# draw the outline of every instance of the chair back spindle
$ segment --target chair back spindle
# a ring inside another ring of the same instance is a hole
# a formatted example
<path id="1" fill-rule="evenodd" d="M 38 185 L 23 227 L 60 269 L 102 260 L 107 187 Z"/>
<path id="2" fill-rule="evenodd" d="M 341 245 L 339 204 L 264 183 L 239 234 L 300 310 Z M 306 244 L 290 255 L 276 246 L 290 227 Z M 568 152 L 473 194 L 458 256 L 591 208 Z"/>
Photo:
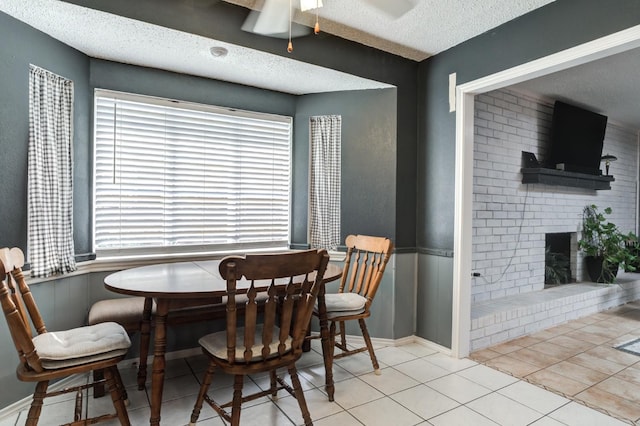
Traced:
<path id="1" fill-rule="evenodd" d="M 319 290 L 322 277 L 328 261 L 315 250 L 309 250 L 307 256 L 289 257 L 277 254 L 236 256 L 231 256 L 222 260 L 219 267 L 220 274 L 227 282 L 227 361 L 231 364 L 241 362 L 247 364 L 279 357 L 294 352 L 299 357 L 302 344 Z M 246 293 L 246 306 L 240 312 L 237 308 L 238 293 Z M 240 279 L 249 284 L 241 290 L 237 288 Z M 243 333 L 240 337 L 236 331 L 243 328 Z M 322 265 L 318 266 L 318 259 L 323 259 Z"/>
<path id="2" fill-rule="evenodd" d="M 302 346 L 316 299 L 323 285 L 323 276 L 330 257 L 325 250 L 308 250 L 308 251 L 279 254 L 232 256 L 224 258 L 219 265 L 220 276 L 227 282 L 227 317 L 226 330 L 202 337 L 199 342 L 210 361 L 192 412 L 190 426 L 195 426 L 205 401 L 221 416 L 235 426 L 240 425 L 241 404 L 269 395 L 276 398 L 278 390 L 285 389 L 297 400 L 305 425 L 313 425 L 295 365 L 302 354 Z M 233 398 L 231 402 L 220 404 L 207 394 L 216 368 L 235 376 Z M 270 387 L 248 395 L 242 393 L 244 376 L 269 371 Z M 291 386 L 277 375 L 280 368 L 287 368 L 291 381 Z M 226 410 L 231 406 L 231 414 Z"/>
<path id="3" fill-rule="evenodd" d="M 342 275 L 337 293 L 325 293 L 325 307 L 327 317 L 330 322 L 330 344 L 340 349 L 340 354 L 332 354 L 331 364 L 336 359 L 366 351 L 368 351 L 376 374 L 380 374 L 379 366 L 365 321 L 371 314 L 370 309 L 374 298 L 382 280 L 385 269 L 393 250 L 393 244 L 389 238 L 363 235 L 348 235 L 345 241 L 347 249 Z M 365 342 L 365 346 L 355 348 L 347 346 L 346 321 L 358 321 Z M 315 312 L 319 316 L 320 306 Z M 336 324 L 340 330 L 336 332 Z M 339 341 L 335 340 L 339 335 Z"/>
<path id="4" fill-rule="evenodd" d="M 393 245 L 389 239 L 378 237 L 374 237 L 359 235 L 349 235 L 346 240 L 347 252 L 345 260 L 344 273 L 341 279 L 339 287 L 339 293 L 350 292 L 359 294 L 367 299 L 367 308 L 369 307 L 374 298 L 382 279 L 387 264 L 393 249 Z"/>

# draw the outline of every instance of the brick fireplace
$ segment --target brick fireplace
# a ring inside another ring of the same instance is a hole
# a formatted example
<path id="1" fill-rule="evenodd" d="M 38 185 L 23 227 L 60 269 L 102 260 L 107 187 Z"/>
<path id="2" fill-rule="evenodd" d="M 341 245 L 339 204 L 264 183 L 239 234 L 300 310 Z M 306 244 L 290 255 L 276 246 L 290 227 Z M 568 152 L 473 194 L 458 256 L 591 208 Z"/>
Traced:
<path id="1" fill-rule="evenodd" d="M 553 109 L 553 100 L 543 100 L 511 90 L 499 90 L 476 96 L 475 105 L 473 247 L 472 268 L 479 276 L 472 278 L 472 303 L 498 299 L 505 297 L 545 289 L 545 234 L 567 233 L 574 235 L 571 250 L 573 268 L 572 276 L 578 283 L 586 280 L 577 246 L 584 205 L 595 204 L 602 208 L 611 207 L 614 212 L 608 217 L 624 232 L 636 229 L 636 179 L 638 168 L 638 154 L 637 131 L 611 123 L 607 127 L 603 151 L 619 158 L 612 166 L 611 173 L 615 178 L 610 190 L 596 190 L 572 187 L 522 183 L 521 164 L 522 151 L 533 152 L 538 159 L 544 159 Z"/>
<path id="2" fill-rule="evenodd" d="M 640 297 L 640 274 L 622 274 L 620 286 L 605 286 L 588 283 L 577 244 L 579 239 L 583 207 L 594 204 L 601 208 L 611 207 L 613 211 L 609 217 L 623 232 L 636 231 L 636 185 L 638 169 L 638 131 L 609 122 L 605 137 L 603 153 L 614 155 L 619 159 L 611 167 L 611 174 L 615 177 L 610 190 L 597 190 L 573 187 L 522 183 L 522 151 L 531 152 L 539 159 L 544 159 L 553 109 L 553 100 L 538 99 L 530 95 L 504 89 L 476 96 L 475 104 L 473 230 L 472 265 L 472 301 L 471 349 L 475 350 L 542 329 Z M 558 286 L 542 291 L 545 287 L 545 249 L 549 234 L 570 235 L 571 276 L 576 283 Z"/>

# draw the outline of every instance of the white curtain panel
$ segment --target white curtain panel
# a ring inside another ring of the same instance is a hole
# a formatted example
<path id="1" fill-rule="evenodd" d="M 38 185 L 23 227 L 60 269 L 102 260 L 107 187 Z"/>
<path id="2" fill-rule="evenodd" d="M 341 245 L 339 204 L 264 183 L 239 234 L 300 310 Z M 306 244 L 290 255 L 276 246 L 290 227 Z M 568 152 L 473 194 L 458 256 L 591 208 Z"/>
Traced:
<path id="1" fill-rule="evenodd" d="M 340 213 L 341 167 L 341 116 L 311 116 L 310 123 L 311 144 L 310 191 L 310 244 L 312 248 L 323 248 L 335 251 L 340 243 Z"/>
<path id="2" fill-rule="evenodd" d="M 41 68 L 31 65 L 29 84 L 29 141 L 28 166 L 28 219 L 29 261 L 31 265 L 31 275 L 35 277 L 45 277 L 55 273 L 64 273 L 76 270 L 74 255 L 73 232 L 72 138 L 73 82 Z"/>

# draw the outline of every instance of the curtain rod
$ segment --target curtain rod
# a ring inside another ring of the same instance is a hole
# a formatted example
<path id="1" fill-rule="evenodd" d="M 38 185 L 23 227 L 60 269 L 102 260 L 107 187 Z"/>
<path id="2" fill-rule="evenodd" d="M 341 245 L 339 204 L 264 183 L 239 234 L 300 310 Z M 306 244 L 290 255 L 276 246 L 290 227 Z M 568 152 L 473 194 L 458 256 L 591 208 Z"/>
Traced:
<path id="1" fill-rule="evenodd" d="M 73 80 L 66 77 L 58 74 L 46 69 L 36 65 L 29 63 L 30 68 L 35 69 L 41 70 L 56 77 L 63 79 L 70 82 L 73 82 Z"/>

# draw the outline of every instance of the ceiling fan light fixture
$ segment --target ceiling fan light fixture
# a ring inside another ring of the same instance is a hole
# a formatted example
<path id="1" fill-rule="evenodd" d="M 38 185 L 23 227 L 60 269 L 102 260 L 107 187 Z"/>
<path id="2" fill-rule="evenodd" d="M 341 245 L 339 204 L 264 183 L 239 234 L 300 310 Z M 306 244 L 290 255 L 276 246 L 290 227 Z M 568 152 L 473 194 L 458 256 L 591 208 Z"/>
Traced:
<path id="1" fill-rule="evenodd" d="M 323 7 L 323 5 L 322 0 L 300 0 L 300 10 L 303 12 L 310 10 L 317 9 Z"/>
<path id="2" fill-rule="evenodd" d="M 292 40 L 294 36 L 293 28 L 294 24 L 294 14 L 298 11 L 306 11 L 315 10 L 316 16 L 316 21 L 313 30 L 316 35 L 320 32 L 319 17 L 319 9 L 324 6 L 322 0 L 264 0 L 263 8 L 259 11 L 254 10 L 250 12 L 242 27 L 243 30 L 263 35 L 278 37 L 285 36 L 288 38 L 287 49 L 288 53 L 293 53 L 293 45 Z M 311 29 L 307 26 L 295 23 L 296 37 L 302 36 L 310 33 Z M 288 12 L 286 9 L 288 5 Z"/>

